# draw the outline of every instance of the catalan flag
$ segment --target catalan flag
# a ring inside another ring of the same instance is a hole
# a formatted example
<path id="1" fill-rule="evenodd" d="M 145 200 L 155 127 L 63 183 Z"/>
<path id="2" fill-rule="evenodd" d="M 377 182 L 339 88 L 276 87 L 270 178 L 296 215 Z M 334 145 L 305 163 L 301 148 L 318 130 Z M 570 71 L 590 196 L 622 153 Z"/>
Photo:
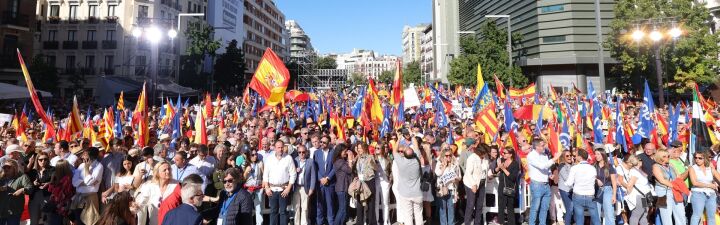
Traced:
<path id="1" fill-rule="evenodd" d="M 276 105 L 283 101 L 285 92 L 287 88 L 290 78 L 289 73 L 282 60 L 268 47 L 259 63 L 254 75 L 249 85 L 254 90 L 263 98 L 266 99 L 266 104 L 271 105 Z"/>
<path id="2" fill-rule="evenodd" d="M 70 113 L 69 119 L 67 127 L 67 131 L 69 134 L 71 136 L 83 130 L 83 124 L 81 119 L 76 96 L 73 99 L 73 104 L 72 109 Z"/>
<path id="3" fill-rule="evenodd" d="M 122 111 L 125 109 L 124 104 L 124 95 L 123 91 L 121 91 L 117 104 L 117 110 Z"/>

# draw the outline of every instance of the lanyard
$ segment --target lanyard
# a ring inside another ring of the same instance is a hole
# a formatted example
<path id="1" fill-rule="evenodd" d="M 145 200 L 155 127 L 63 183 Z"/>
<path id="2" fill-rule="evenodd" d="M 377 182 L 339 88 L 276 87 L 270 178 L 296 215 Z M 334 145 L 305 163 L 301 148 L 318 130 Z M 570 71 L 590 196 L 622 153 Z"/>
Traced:
<path id="1" fill-rule="evenodd" d="M 180 168 L 178 167 L 176 170 L 176 180 L 181 180 L 182 177 L 185 171 L 186 171 L 187 165 L 186 165 L 182 168 L 182 172 L 180 172 Z"/>
<path id="2" fill-rule="evenodd" d="M 224 218 L 231 203 L 234 199 L 236 195 L 236 193 L 232 193 L 223 203 L 220 212 L 220 217 L 222 217 Z"/>

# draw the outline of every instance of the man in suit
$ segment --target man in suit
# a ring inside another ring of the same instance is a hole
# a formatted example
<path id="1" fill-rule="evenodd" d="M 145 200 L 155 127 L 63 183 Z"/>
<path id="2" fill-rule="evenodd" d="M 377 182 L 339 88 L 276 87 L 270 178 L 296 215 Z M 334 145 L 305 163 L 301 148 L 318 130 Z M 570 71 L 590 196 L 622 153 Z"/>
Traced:
<path id="1" fill-rule="evenodd" d="M 298 156 L 295 159 L 297 174 L 297 181 L 294 189 L 293 206 L 295 209 L 295 225 L 308 225 L 310 217 L 308 215 L 309 199 L 315 192 L 317 180 L 317 173 L 312 159 L 308 157 L 309 150 L 303 145 L 299 145 L 297 151 Z"/>
<path id="2" fill-rule="evenodd" d="M 317 172 L 317 178 L 319 182 L 319 187 L 317 193 L 316 203 L 317 211 L 317 217 L 316 224 L 320 225 L 327 224 L 331 225 L 335 223 L 334 218 L 334 210 L 333 206 L 335 202 L 333 198 L 335 195 L 334 185 L 335 187 L 335 172 L 332 161 L 334 153 L 329 147 L 329 137 L 323 136 L 320 142 L 320 149 L 314 152 L 313 161 L 314 159 Z"/>
<path id="3" fill-rule="evenodd" d="M 202 225 L 202 218 L 200 214 L 197 209 L 202 204 L 203 194 L 201 185 L 195 184 L 187 184 L 182 187 L 181 192 L 181 196 L 183 204 L 170 211 L 165 215 L 162 225 Z"/>

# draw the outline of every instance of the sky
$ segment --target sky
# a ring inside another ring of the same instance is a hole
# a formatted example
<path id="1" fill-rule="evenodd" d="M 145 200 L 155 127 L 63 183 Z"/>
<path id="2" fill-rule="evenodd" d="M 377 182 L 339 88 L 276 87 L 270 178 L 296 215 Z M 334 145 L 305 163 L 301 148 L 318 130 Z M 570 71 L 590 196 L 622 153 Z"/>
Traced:
<path id="1" fill-rule="evenodd" d="M 402 30 L 405 25 L 413 26 L 422 23 L 432 23 L 432 0 L 275 0 L 276 4 L 285 15 L 285 19 L 297 21 L 309 37 L 314 48 L 322 54 L 331 53 L 344 53 L 351 52 L 353 48 L 373 50 L 377 53 L 383 54 L 402 55 Z"/>

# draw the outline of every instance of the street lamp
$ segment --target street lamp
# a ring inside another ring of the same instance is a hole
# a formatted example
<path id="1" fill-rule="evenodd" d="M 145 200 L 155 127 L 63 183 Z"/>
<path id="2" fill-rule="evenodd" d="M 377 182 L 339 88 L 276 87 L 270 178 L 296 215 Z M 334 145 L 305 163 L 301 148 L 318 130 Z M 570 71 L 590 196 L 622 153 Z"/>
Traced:
<path id="1" fill-rule="evenodd" d="M 511 32 L 512 32 L 511 27 L 511 15 L 507 14 L 505 15 L 485 15 L 485 18 L 506 18 L 507 30 L 507 42 L 508 62 L 508 70 L 512 72 L 512 44 L 511 39 L 512 41 Z M 513 84 L 513 83 L 512 79 L 510 79 L 510 85 L 512 88 Z"/>
<path id="2" fill-rule="evenodd" d="M 132 29 L 132 35 L 136 38 L 137 44 L 143 38 L 148 41 L 152 44 L 150 70 L 152 83 L 151 84 L 151 94 L 152 104 L 156 99 L 156 94 L 158 74 L 159 55 L 158 44 L 162 41 L 164 36 L 163 31 L 158 27 L 153 25 L 149 27 L 136 27 Z M 173 29 L 169 29 L 166 34 L 168 38 L 173 39 L 177 36 L 177 32 Z"/>
<path id="3" fill-rule="evenodd" d="M 675 40 L 681 36 L 683 32 L 677 25 L 675 21 L 671 21 L 671 29 L 667 30 L 667 32 L 663 32 L 661 26 L 666 23 L 663 22 L 673 18 L 660 18 L 656 19 L 639 20 L 643 23 L 652 25 L 653 29 L 648 35 L 654 46 L 655 65 L 658 90 L 659 106 L 663 108 L 664 102 L 664 91 L 662 78 L 663 78 L 662 62 L 660 58 L 660 49 L 663 39 L 671 40 Z M 644 31 L 640 27 L 640 22 L 637 23 L 635 31 L 631 35 L 632 39 L 637 43 L 641 43 L 646 35 Z"/>

